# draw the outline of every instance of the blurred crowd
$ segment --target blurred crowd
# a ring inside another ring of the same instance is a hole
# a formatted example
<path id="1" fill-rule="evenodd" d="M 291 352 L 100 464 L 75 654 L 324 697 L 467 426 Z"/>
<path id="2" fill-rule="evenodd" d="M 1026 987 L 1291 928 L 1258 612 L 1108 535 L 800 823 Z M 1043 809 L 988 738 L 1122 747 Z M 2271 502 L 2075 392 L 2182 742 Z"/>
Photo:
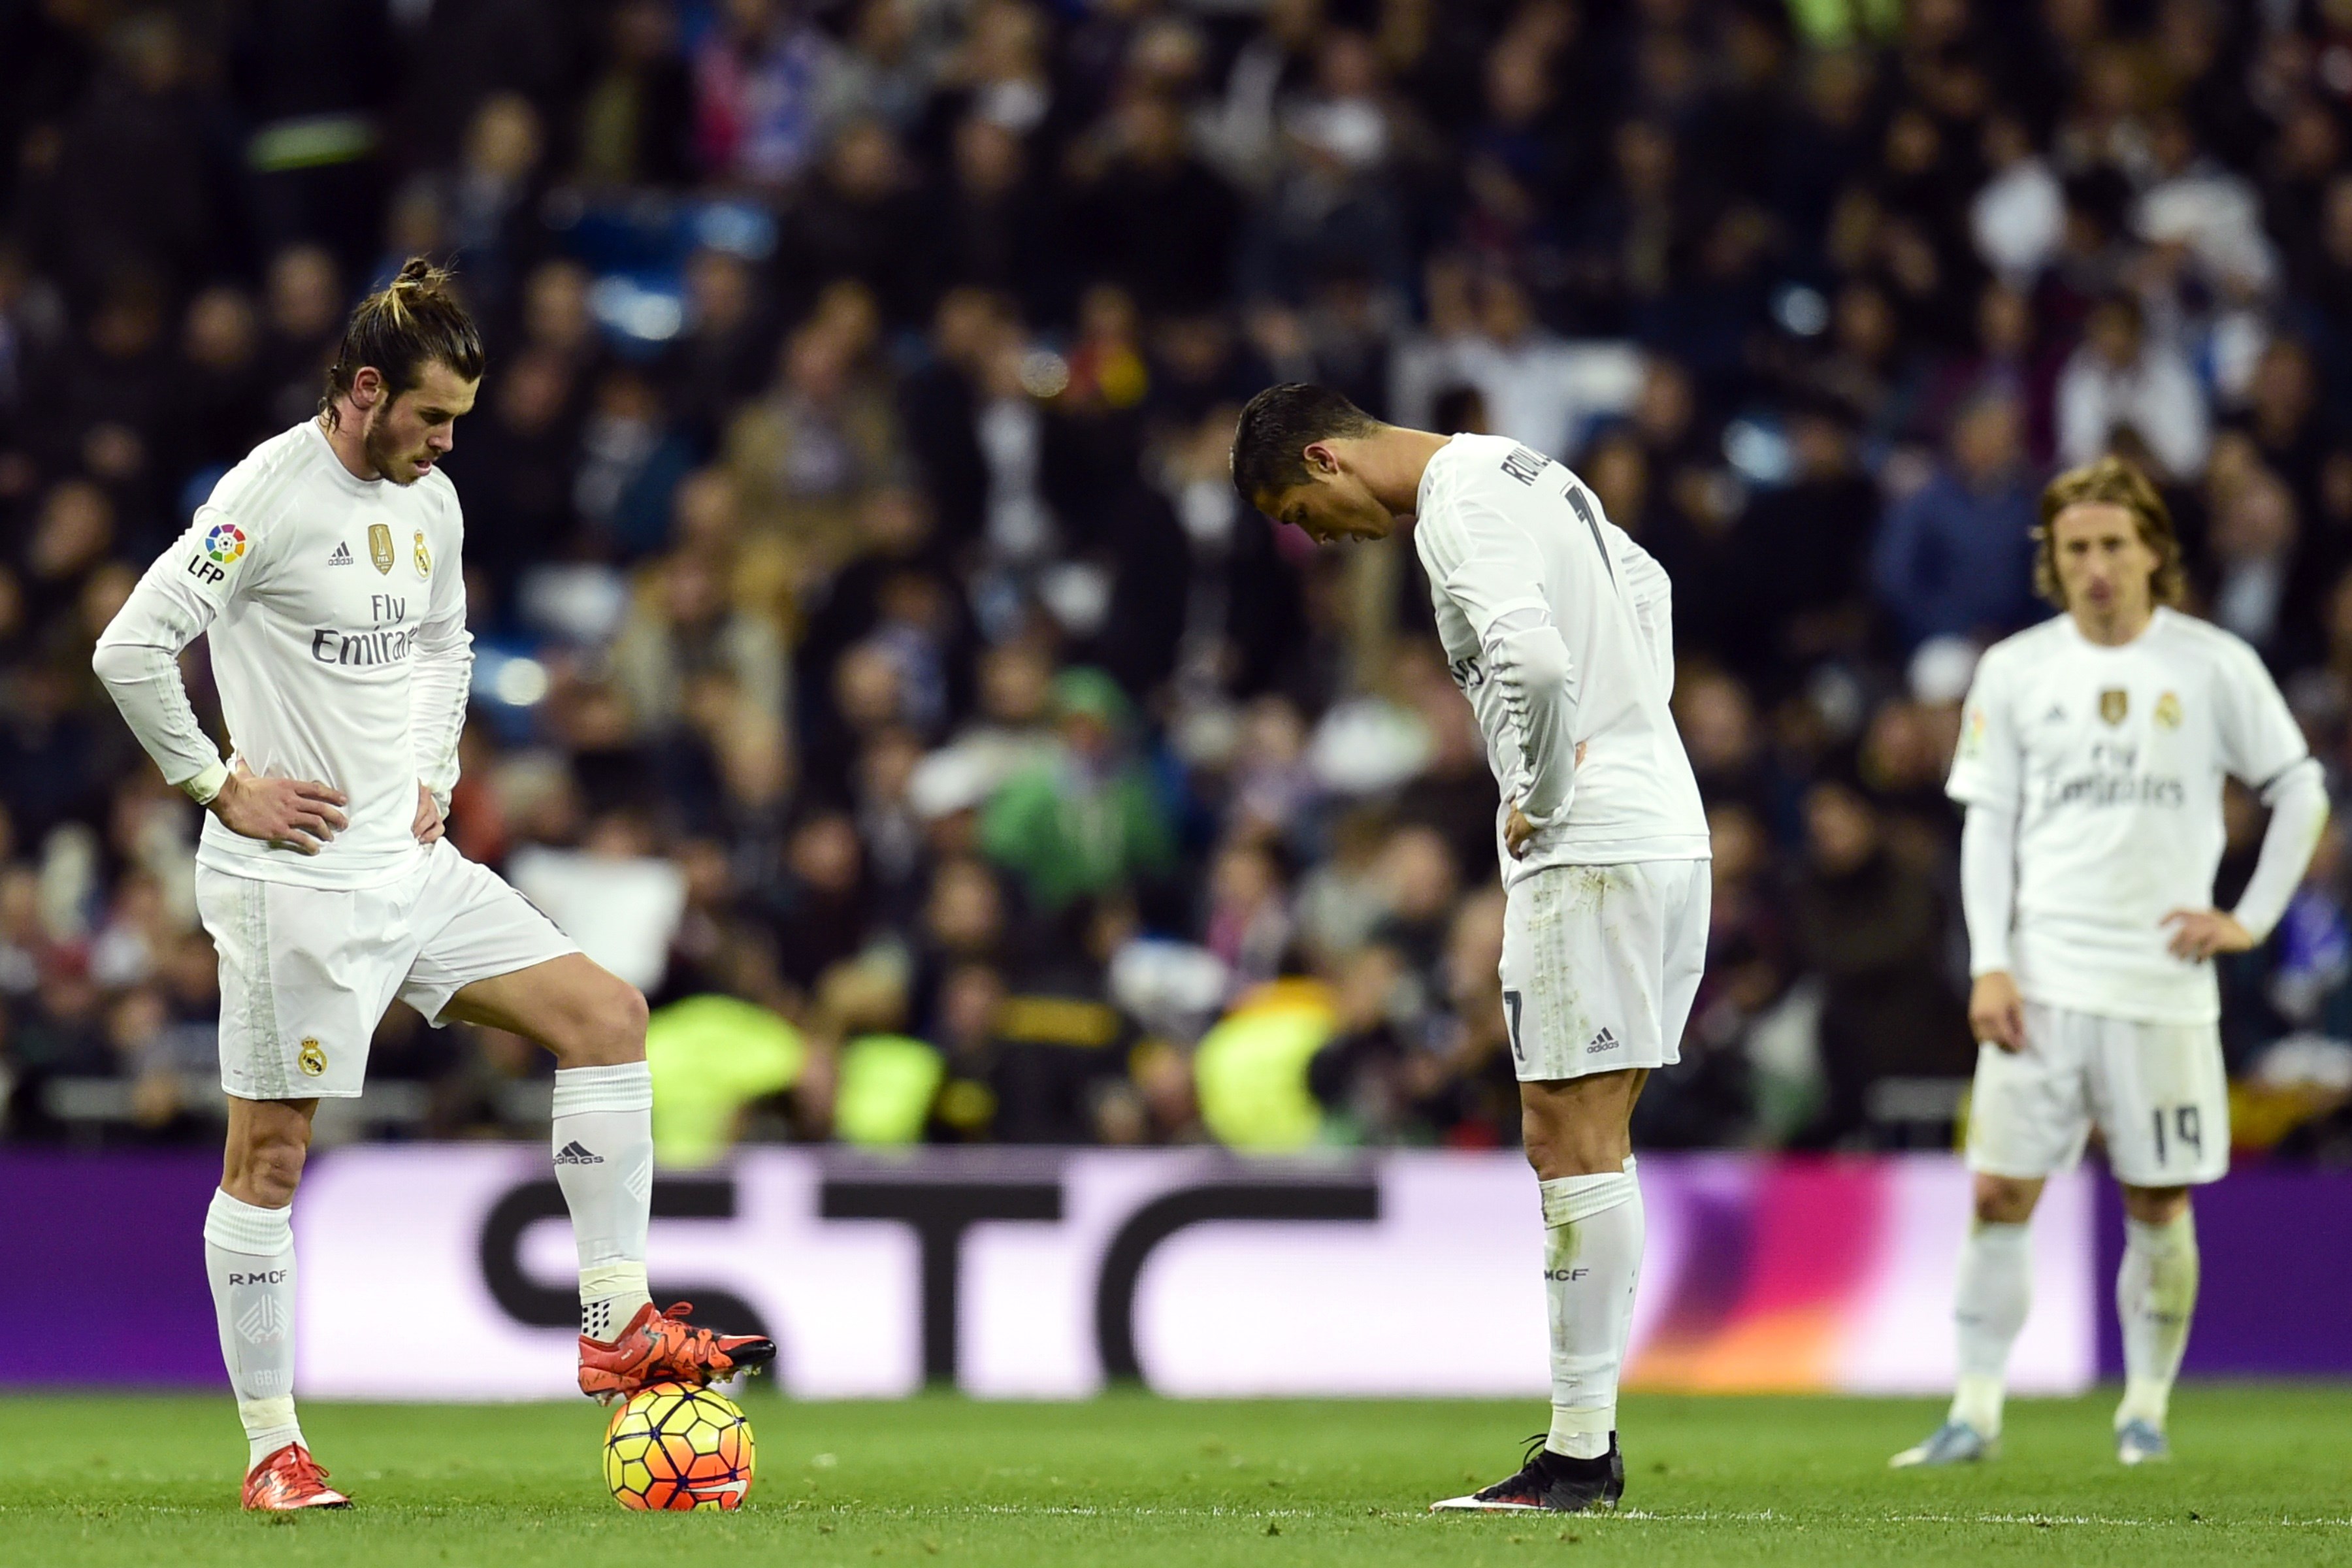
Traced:
<path id="1" fill-rule="evenodd" d="M 454 260 L 491 347 L 480 405 L 456 433 L 478 681 L 451 831 L 649 996 L 664 1153 L 690 1164 L 740 1139 L 1509 1146 L 1518 1118 L 1497 991 L 1493 782 L 1439 650 L 1410 540 L 1325 553 L 1240 506 L 1225 462 L 1238 403 L 1273 380 L 1319 380 L 1401 424 L 1502 433 L 1568 460 L 1675 579 L 1680 721 L 1713 823 L 1715 931 L 1682 1067 L 1653 1081 L 1636 1127 L 1644 1146 L 1948 1145 L 1972 1061 L 1945 773 L 1976 651 L 2035 618 L 2028 528 L 2053 468 L 2116 448 L 2159 477 L 2188 545 L 2195 608 L 2262 650 L 2336 780 L 2352 758 L 2352 33 L 2347 0 L 26 0 L 0 29 L 0 1064 L 10 1137 L 109 1142 L 210 1137 L 215 982 L 190 891 L 195 810 L 159 781 L 89 674 L 89 647 L 140 571 L 253 443 L 310 415 L 345 310 L 413 252 Z M 2352 865 L 2333 828 L 2277 939 L 2224 973 L 2242 1142 L 2352 1159 Z M 546 1066 L 524 1042 L 394 1011 L 351 1132 L 511 1135 L 543 1117 Z M 2261 807 L 2235 798 L 2221 900 L 2250 868 Z M 200 712 L 220 731 L 201 647 L 185 662 Z"/>

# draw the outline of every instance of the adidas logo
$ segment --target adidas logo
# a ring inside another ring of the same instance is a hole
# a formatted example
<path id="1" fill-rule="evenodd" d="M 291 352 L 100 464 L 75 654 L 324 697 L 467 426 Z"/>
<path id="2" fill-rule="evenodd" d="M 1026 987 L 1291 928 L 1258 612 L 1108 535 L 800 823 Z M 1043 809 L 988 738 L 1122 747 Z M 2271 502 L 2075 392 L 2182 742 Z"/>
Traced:
<path id="1" fill-rule="evenodd" d="M 2045 723 L 2063 723 L 2066 720 L 2066 714 L 2063 706 L 2053 704 L 2042 721 Z"/>
<path id="2" fill-rule="evenodd" d="M 354 559 L 347 542 L 339 542 L 327 562 L 330 566 L 348 565 L 353 563 Z"/>
<path id="3" fill-rule="evenodd" d="M 553 1163 L 559 1165 L 568 1163 L 583 1165 L 604 1163 L 604 1158 L 584 1148 L 578 1141 L 573 1140 L 553 1156 Z"/>
<path id="4" fill-rule="evenodd" d="M 1610 1029 L 1604 1026 L 1587 1046 L 1587 1054 L 1596 1054 L 1617 1048 L 1619 1043 Z"/>

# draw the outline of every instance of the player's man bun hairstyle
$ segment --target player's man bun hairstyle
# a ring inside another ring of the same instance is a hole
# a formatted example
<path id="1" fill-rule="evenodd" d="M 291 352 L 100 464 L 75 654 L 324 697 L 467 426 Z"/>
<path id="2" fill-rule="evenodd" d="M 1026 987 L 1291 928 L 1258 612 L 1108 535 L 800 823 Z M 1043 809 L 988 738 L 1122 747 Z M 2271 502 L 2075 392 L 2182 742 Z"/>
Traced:
<path id="1" fill-rule="evenodd" d="M 1244 500 L 1255 508 L 1261 497 L 1273 496 L 1308 480 L 1303 452 L 1305 447 L 1317 441 L 1368 437 L 1378 430 L 1381 424 L 1337 391 L 1309 384 L 1280 384 L 1259 392 L 1244 405 L 1238 421 L 1230 459 L 1234 486 Z"/>
<path id="2" fill-rule="evenodd" d="M 2159 558 L 2151 578 L 2151 596 L 2156 605 L 2179 605 L 2186 596 L 2186 578 L 2179 542 L 2168 509 L 2158 490 L 2143 471 L 2119 456 L 2109 455 L 2060 474 L 2044 489 L 2040 504 L 2041 523 L 2032 532 L 2035 542 L 2034 585 L 2038 595 L 2063 611 L 2067 604 L 2056 568 L 2053 521 L 2067 508 L 2084 503 L 2119 505 L 2133 514 L 2140 540 Z"/>
<path id="3" fill-rule="evenodd" d="M 415 386 L 428 364 L 442 363 L 466 381 L 478 380 L 484 373 L 485 354 L 478 329 L 452 286 L 454 274 L 421 257 L 410 258 L 385 288 L 369 295 L 352 310 L 335 359 L 328 370 L 320 407 L 331 426 L 337 423 L 336 400 L 351 393 L 354 377 L 362 367 L 373 366 L 383 376 L 389 398 Z"/>

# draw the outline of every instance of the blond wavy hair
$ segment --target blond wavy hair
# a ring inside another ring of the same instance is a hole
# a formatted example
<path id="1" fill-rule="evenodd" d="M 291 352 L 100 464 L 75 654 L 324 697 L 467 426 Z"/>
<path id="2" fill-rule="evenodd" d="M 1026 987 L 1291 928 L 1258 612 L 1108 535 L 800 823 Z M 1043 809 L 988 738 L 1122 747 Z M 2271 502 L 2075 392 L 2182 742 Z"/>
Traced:
<path id="1" fill-rule="evenodd" d="M 2139 468 L 2117 456 L 2109 455 L 2056 476 L 2043 490 L 2040 503 L 2040 524 L 2032 531 L 2036 547 L 2033 573 L 2035 592 L 2063 611 L 2068 605 L 2056 568 L 2053 523 L 2067 508 L 2084 503 L 2118 505 L 2132 513 L 2139 538 L 2158 558 L 2150 581 L 2152 601 L 2162 605 L 2178 605 L 2185 597 L 2187 585 L 2180 545 L 2168 510 L 2157 488 Z"/>

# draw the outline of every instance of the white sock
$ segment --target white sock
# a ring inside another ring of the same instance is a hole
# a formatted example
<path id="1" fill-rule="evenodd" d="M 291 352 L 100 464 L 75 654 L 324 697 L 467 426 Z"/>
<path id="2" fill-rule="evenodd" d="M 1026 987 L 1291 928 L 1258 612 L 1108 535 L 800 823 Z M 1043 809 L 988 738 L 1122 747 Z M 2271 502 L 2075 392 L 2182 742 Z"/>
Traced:
<path id="1" fill-rule="evenodd" d="M 652 1086 L 648 1065 L 642 1062 L 561 1069 L 554 1074 L 552 1139 L 556 1176 L 571 1214 L 579 1257 L 582 1334 L 609 1342 L 649 1300 L 646 1266 L 653 1165 L 651 1122 Z"/>
<path id="2" fill-rule="evenodd" d="M 2166 1425 L 2169 1394 L 2185 1351 L 2200 1283 L 2200 1257 L 2192 1214 L 2186 1209 L 2163 1226 L 2126 1218 L 2126 1243 L 2116 1282 L 2116 1304 L 2120 1321 L 2126 1378 L 2125 1394 L 2114 1419 L 2118 1428 L 2133 1419 L 2145 1420 L 2161 1431 Z"/>
<path id="3" fill-rule="evenodd" d="M 1539 1183 L 1547 1233 L 1545 1272 L 1551 1335 L 1552 1414 L 1547 1448 L 1570 1458 L 1592 1458 L 1606 1455 L 1616 1423 L 1617 1389 L 1644 1238 L 1645 1220 L 1634 1175 L 1621 1172 L 1559 1178 Z"/>
<path id="4" fill-rule="evenodd" d="M 248 1470 L 281 1447 L 303 1442 L 293 1401 L 295 1261 L 289 1209 L 253 1206 L 216 1189 L 204 1225 L 205 1262 L 225 1362 L 248 1443 Z"/>
<path id="5" fill-rule="evenodd" d="M 1624 1174 L 1635 1183 L 1631 1203 L 1634 1210 L 1639 1237 L 1633 1250 L 1633 1278 L 1628 1291 L 1628 1308 L 1622 1320 L 1616 1349 L 1621 1378 L 1624 1368 L 1633 1320 L 1631 1302 L 1637 1294 L 1643 1257 L 1646 1242 L 1646 1212 L 1643 1198 L 1638 1183 L 1636 1157 L 1629 1153 L 1621 1167 Z"/>
<path id="6" fill-rule="evenodd" d="M 1958 1268 L 1955 1304 L 1958 1374 L 1948 1418 L 1967 1424 L 1986 1437 L 1997 1436 L 2001 1429 L 2006 1366 L 2011 1348 L 2027 1317 L 2031 1298 L 2029 1226 L 2022 1224 L 1974 1222 L 1965 1241 Z"/>

